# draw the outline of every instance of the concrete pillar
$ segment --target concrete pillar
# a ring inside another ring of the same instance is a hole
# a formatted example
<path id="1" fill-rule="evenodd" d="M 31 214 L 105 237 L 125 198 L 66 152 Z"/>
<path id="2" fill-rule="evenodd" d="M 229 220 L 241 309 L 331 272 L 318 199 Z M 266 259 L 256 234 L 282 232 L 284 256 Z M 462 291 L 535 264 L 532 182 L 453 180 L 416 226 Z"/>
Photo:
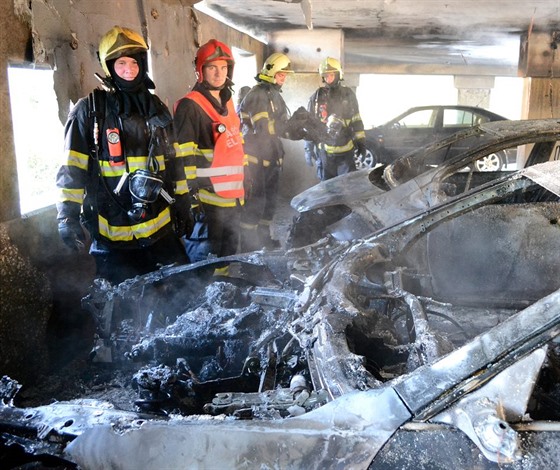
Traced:
<path id="1" fill-rule="evenodd" d="M 11 107 L 8 80 L 8 67 L 11 61 L 22 63 L 25 59 L 26 45 L 30 35 L 30 31 L 20 18 L 15 17 L 13 6 L 3 8 L 4 13 L 0 18 L 0 66 L 1 70 L 0 87 L 0 127 L 2 131 L 2 138 L 0 144 L 0 165 L 2 169 L 0 173 L 0 222 L 11 220 L 20 216 L 17 169 L 13 133 Z"/>
<path id="2" fill-rule="evenodd" d="M 457 104 L 462 105 L 475 106 L 488 109 L 490 104 L 490 98 L 491 90 L 494 86 L 495 78 L 490 76 L 454 76 L 454 82 L 455 86 L 458 90 Z"/>
<path id="3" fill-rule="evenodd" d="M 525 79 L 522 112 L 522 118 L 527 119 L 560 118 L 560 78 L 532 78 L 530 77 Z"/>
<path id="4" fill-rule="evenodd" d="M 527 119 L 538 118 L 560 118 L 560 31 L 541 32 L 532 31 L 527 33 L 522 37 L 520 45 L 520 55 L 518 71 L 519 76 L 525 77 L 524 96 L 523 100 L 522 117 Z"/>

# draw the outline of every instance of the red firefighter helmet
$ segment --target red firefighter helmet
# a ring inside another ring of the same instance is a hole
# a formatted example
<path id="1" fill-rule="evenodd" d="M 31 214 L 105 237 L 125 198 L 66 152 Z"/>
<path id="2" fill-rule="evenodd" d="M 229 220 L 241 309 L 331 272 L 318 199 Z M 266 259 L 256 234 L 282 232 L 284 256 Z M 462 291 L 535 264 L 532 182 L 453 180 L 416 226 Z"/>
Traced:
<path id="1" fill-rule="evenodd" d="M 203 79 L 202 69 L 205 64 L 219 60 L 224 60 L 228 62 L 228 78 L 232 81 L 234 64 L 234 58 L 230 48 L 225 44 L 215 39 L 211 39 L 205 44 L 200 47 L 197 52 L 194 63 L 198 82 L 201 83 Z"/>

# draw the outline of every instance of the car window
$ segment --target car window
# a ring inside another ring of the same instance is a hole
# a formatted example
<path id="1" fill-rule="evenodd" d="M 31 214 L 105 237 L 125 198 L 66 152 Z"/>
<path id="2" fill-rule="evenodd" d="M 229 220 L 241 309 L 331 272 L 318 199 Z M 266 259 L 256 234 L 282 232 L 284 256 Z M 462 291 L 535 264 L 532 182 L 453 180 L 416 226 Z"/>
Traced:
<path id="1" fill-rule="evenodd" d="M 447 172 L 442 175 L 438 175 L 439 183 L 434 185 L 437 190 L 437 196 L 438 202 L 443 202 L 450 197 L 454 197 L 495 179 L 504 175 L 504 171 L 478 171 L 475 165 L 469 166 Z M 530 143 L 520 145 L 507 149 L 500 150 L 500 152 L 507 153 L 509 159 L 515 162 L 518 156 L 527 161 L 526 165 L 529 166 L 554 159 L 554 151 L 558 144 L 555 140 Z M 486 156 L 491 156 L 498 152 L 490 151 Z M 511 167 L 510 171 L 516 169 Z"/>
<path id="2" fill-rule="evenodd" d="M 489 120 L 486 116 L 466 110 L 448 109 L 444 109 L 443 120 L 443 127 L 457 127 L 455 128 L 471 127 L 478 124 L 488 122 Z"/>
<path id="3" fill-rule="evenodd" d="M 425 110 L 421 110 L 410 113 L 394 123 L 392 127 L 411 128 L 425 128 L 434 127 L 435 123 L 435 112 L 430 109 Z"/>

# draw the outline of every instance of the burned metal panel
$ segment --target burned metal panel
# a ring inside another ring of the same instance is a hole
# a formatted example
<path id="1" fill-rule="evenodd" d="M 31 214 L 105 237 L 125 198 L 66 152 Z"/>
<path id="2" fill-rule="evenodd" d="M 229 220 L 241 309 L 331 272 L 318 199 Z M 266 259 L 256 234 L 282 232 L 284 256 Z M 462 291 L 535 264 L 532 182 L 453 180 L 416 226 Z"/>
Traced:
<path id="1" fill-rule="evenodd" d="M 482 207 L 443 224 L 421 239 L 407 251 L 405 259 L 409 267 L 425 273 L 424 287 L 432 289 L 432 294 L 437 298 L 452 299 L 474 303 L 479 301 L 488 302 L 489 297 L 494 303 L 530 302 L 540 298 L 558 288 L 560 274 L 560 203 L 546 202 L 535 204 L 499 204 Z"/>
<path id="2" fill-rule="evenodd" d="M 522 450 L 523 458 L 518 461 L 507 464 L 503 462 L 492 462 L 484 458 L 477 446 L 462 432 L 449 426 L 428 424 L 409 424 L 398 430 L 392 438 L 377 455 L 370 468 L 376 470 L 393 470 L 397 468 L 403 470 L 441 470 L 453 468 L 488 470 L 508 469 L 513 470 L 538 470 L 546 468 L 555 468 L 560 460 L 560 450 L 558 444 L 558 431 L 545 431 L 546 423 L 540 428 L 538 423 L 533 427 L 540 432 L 533 432 L 529 430 L 520 431 L 520 446 Z"/>

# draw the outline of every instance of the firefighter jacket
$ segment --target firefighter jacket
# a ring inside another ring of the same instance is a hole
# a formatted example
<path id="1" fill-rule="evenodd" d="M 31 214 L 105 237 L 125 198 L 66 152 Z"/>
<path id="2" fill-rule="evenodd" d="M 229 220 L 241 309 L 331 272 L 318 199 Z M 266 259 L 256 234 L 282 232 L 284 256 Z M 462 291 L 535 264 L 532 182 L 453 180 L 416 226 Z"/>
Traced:
<path id="1" fill-rule="evenodd" d="M 359 107 L 355 93 L 349 88 L 339 83 L 335 86 L 324 86 L 317 89 L 310 99 L 308 105 L 308 111 L 319 119 L 329 127 L 330 122 L 329 117 L 335 115 L 340 128 L 332 128 L 329 132 L 330 138 L 316 144 L 329 155 L 339 155 L 354 152 L 354 147 L 363 147 L 365 143 L 365 137 L 364 126 L 359 111 Z M 313 142 L 306 141 L 305 147 L 313 146 Z"/>
<path id="2" fill-rule="evenodd" d="M 249 164 L 258 164 L 266 167 L 276 165 L 281 166 L 284 153 L 283 146 L 280 138 L 285 138 L 295 140 L 301 139 L 301 129 L 297 136 L 295 130 L 291 130 L 289 122 L 290 112 L 281 94 L 281 90 L 278 85 L 265 82 L 259 82 L 248 93 L 239 107 L 239 114 L 241 121 L 245 152 L 248 158 Z"/>
<path id="3" fill-rule="evenodd" d="M 235 207 L 239 204 L 244 205 L 244 189 L 243 185 L 245 157 L 239 119 L 236 113 L 229 88 L 221 89 L 222 103 L 217 101 L 202 84 L 197 83 L 192 91 L 176 102 L 174 112 L 174 119 L 178 145 L 177 155 L 184 166 L 185 181 L 180 186 L 188 191 L 197 190 L 197 197 L 203 203 L 221 207 Z"/>
<path id="4" fill-rule="evenodd" d="M 173 168 L 176 162 L 173 144 L 172 118 L 164 104 L 153 94 L 155 114 L 149 118 L 133 113 L 126 115 L 120 112 L 122 105 L 117 92 L 113 93 L 97 90 L 86 98 L 82 98 L 70 112 L 65 128 L 65 143 L 66 161 L 59 170 L 56 183 L 61 192 L 57 207 L 59 220 L 70 218 L 78 219 L 80 215 L 93 240 L 92 249 L 108 250 L 113 249 L 130 249 L 147 247 L 172 231 L 170 202 L 158 191 L 153 202 L 142 202 L 132 195 L 129 185 L 137 170 L 143 170 L 163 181 L 163 189 L 169 194 L 173 194 L 173 174 L 182 168 Z M 135 203 L 141 205 L 141 211 L 130 215 Z M 120 182 L 122 187 L 117 195 L 115 191 Z M 94 139 L 94 128 L 98 125 L 98 131 Z"/>

